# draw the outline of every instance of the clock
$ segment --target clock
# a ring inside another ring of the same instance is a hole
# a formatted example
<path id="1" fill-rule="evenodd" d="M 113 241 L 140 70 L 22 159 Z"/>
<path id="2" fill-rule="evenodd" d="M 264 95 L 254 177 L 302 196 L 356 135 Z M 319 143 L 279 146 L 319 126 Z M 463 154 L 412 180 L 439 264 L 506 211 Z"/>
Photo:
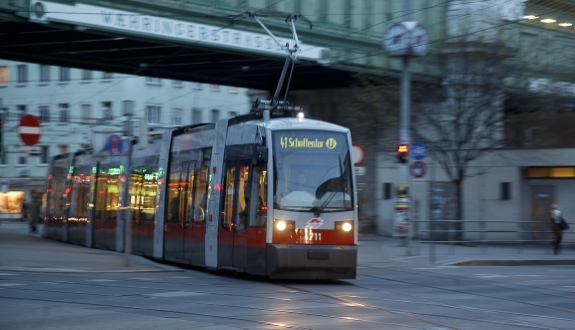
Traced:
<path id="1" fill-rule="evenodd" d="M 424 56 L 427 51 L 429 43 L 429 36 L 427 31 L 425 27 L 421 24 L 417 23 L 414 28 L 410 32 L 410 36 L 411 56 Z"/>
<path id="2" fill-rule="evenodd" d="M 410 41 L 408 28 L 402 23 L 395 23 L 388 27 L 384 34 L 383 46 L 386 50 L 389 56 L 404 56 L 408 55 L 409 51 L 409 45 Z"/>

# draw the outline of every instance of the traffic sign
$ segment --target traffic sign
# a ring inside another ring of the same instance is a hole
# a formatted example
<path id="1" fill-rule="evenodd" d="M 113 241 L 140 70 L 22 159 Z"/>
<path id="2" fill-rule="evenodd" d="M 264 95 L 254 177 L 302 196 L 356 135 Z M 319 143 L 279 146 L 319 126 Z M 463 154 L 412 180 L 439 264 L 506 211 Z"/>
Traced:
<path id="1" fill-rule="evenodd" d="M 113 134 L 108 137 L 104 150 L 108 152 L 111 155 L 116 155 L 114 156 L 122 155 L 123 153 L 123 143 L 122 139 L 119 135 L 115 134 Z"/>
<path id="2" fill-rule="evenodd" d="M 28 146 L 32 146 L 36 144 L 39 140 L 41 136 L 41 127 L 40 123 L 36 117 L 29 114 L 22 117 L 19 124 L 18 129 L 18 133 L 22 141 Z"/>
<path id="3" fill-rule="evenodd" d="M 422 143 L 418 142 L 412 144 L 411 149 L 411 154 L 412 158 L 418 161 L 425 159 L 427 156 L 428 151 L 426 145 Z"/>
<path id="4" fill-rule="evenodd" d="M 426 165 L 424 162 L 420 161 L 416 161 L 411 164 L 410 169 L 411 174 L 416 178 L 421 178 L 425 175 L 427 170 Z"/>
<path id="5" fill-rule="evenodd" d="M 352 143 L 352 159 L 354 163 L 355 166 L 358 166 L 362 164 L 365 158 L 365 149 L 360 145 L 356 143 Z"/>

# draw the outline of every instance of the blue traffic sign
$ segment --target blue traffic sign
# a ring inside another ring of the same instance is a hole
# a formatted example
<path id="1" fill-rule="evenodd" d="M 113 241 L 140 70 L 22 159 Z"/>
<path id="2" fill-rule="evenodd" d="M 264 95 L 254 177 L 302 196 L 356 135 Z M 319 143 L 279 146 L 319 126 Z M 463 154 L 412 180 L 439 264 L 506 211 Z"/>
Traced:
<path id="1" fill-rule="evenodd" d="M 417 142 L 412 144 L 411 149 L 411 157 L 416 160 L 422 160 L 426 158 L 428 153 L 427 148 L 424 143 Z"/>

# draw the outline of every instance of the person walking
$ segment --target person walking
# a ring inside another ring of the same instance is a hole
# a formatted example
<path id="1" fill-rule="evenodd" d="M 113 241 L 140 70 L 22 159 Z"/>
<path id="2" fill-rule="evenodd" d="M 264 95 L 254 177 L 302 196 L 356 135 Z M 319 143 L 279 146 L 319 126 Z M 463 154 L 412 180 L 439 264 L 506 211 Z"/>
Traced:
<path id="1" fill-rule="evenodd" d="M 28 209 L 28 213 L 29 227 L 30 233 L 38 233 L 37 229 L 39 221 L 41 210 L 41 203 L 40 201 L 34 192 L 32 194 L 32 199 L 29 204 L 27 208 Z"/>
<path id="2" fill-rule="evenodd" d="M 552 227 L 554 238 L 552 243 L 553 247 L 553 253 L 558 254 L 561 249 L 561 244 L 563 233 L 563 226 L 562 228 L 563 217 L 562 213 L 558 208 L 556 204 L 551 205 L 550 219 L 552 223 Z"/>

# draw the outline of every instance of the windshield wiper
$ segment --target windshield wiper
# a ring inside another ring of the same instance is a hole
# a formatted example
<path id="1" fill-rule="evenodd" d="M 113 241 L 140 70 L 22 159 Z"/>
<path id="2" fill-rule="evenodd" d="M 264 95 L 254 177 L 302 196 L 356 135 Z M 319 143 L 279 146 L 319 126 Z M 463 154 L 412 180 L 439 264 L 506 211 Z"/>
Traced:
<path id="1" fill-rule="evenodd" d="M 310 210 L 314 212 L 314 217 L 319 217 L 321 213 L 323 213 L 325 208 L 333 198 L 338 192 L 331 191 L 332 194 L 318 207 L 315 207 Z M 343 173 L 341 163 L 341 158 L 339 154 L 338 157 L 338 165 L 340 173 L 340 178 L 339 176 L 340 183 L 343 179 Z M 340 192 L 344 193 L 342 188 Z"/>

